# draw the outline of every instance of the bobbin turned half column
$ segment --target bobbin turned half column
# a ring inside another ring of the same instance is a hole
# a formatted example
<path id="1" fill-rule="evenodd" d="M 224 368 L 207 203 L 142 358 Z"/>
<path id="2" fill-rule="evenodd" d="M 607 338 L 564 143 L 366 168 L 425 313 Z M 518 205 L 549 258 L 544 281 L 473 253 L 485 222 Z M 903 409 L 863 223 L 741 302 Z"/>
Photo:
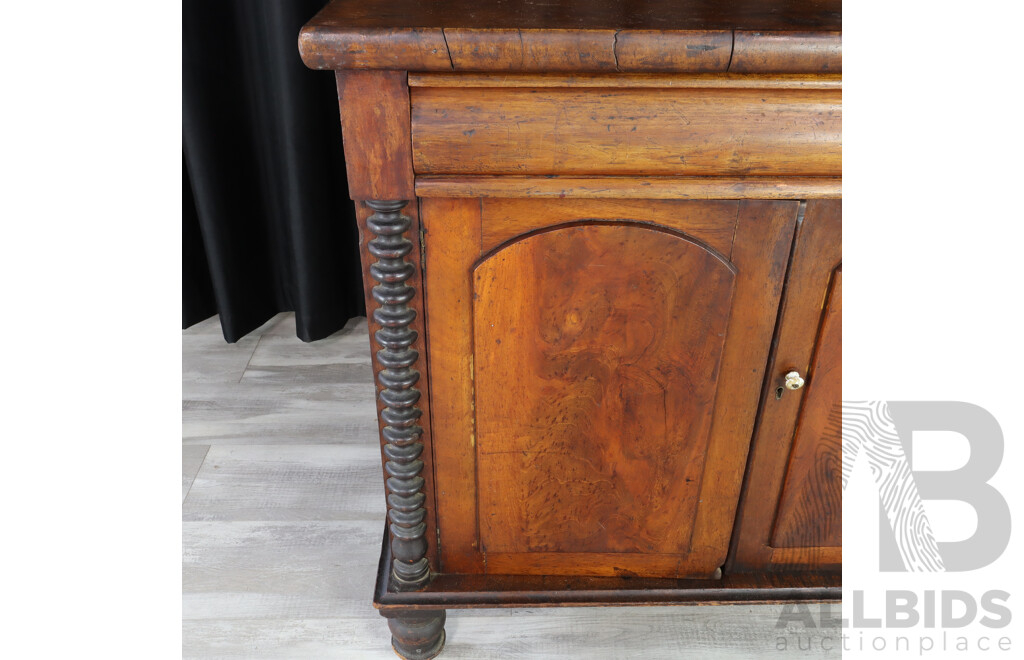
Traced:
<path id="1" fill-rule="evenodd" d="M 387 510 L 387 540 L 391 556 L 387 572 L 387 590 L 394 592 L 416 592 L 428 585 L 437 569 L 437 534 L 435 521 L 430 442 L 429 398 L 424 340 L 420 229 L 414 188 L 410 144 L 409 92 L 404 71 L 338 71 L 337 78 L 350 195 L 356 202 L 365 293 L 377 392 L 377 404 Z M 390 610 L 380 612 L 387 617 L 395 652 L 410 660 L 421 660 L 438 655 L 444 643 L 445 610 L 425 612 Z"/>
<path id="2" fill-rule="evenodd" d="M 392 557 L 391 578 L 400 590 L 420 589 L 429 580 L 429 568 L 426 556 L 423 462 L 422 428 L 419 423 L 422 412 L 417 406 L 421 393 L 415 386 L 421 375 L 415 368 L 419 356 L 412 346 L 418 334 L 409 327 L 418 314 L 409 305 L 416 293 L 407 283 L 415 272 L 415 266 L 405 259 L 414 247 L 406 236 L 412 220 L 401 213 L 406 201 L 366 201 L 367 205 L 376 212 L 367 219 L 367 227 L 375 236 L 366 246 L 376 261 L 370 265 L 370 274 L 379 284 L 372 288 L 372 298 L 378 305 L 372 312 L 373 318 L 382 327 L 374 333 L 374 339 L 381 349 L 376 352 L 375 360 L 378 366 L 379 400 L 384 406 L 380 412 L 385 463 L 388 517 Z"/>
<path id="3" fill-rule="evenodd" d="M 410 305 L 417 292 L 407 283 L 417 270 L 407 258 L 415 246 L 406 236 L 412 224 L 412 219 L 401 213 L 406 201 L 369 201 L 365 204 L 375 211 L 365 223 L 375 237 L 367 243 L 367 251 L 377 259 L 369 268 L 372 278 L 380 283 L 371 289 L 372 298 L 378 305 L 371 315 L 381 327 L 373 335 L 380 348 L 374 358 L 380 368 L 377 373 L 382 429 L 391 555 L 390 582 L 396 591 L 420 590 L 430 580 L 430 567 L 427 559 L 426 516 L 423 470 L 423 427 L 419 424 L 422 413 L 418 405 L 422 393 L 415 387 L 421 374 L 415 369 L 420 354 L 412 347 L 418 333 L 410 327 L 418 314 Z M 444 645 L 445 611 L 398 612 L 387 615 L 394 649 L 403 659 L 418 660 L 435 657 Z"/>

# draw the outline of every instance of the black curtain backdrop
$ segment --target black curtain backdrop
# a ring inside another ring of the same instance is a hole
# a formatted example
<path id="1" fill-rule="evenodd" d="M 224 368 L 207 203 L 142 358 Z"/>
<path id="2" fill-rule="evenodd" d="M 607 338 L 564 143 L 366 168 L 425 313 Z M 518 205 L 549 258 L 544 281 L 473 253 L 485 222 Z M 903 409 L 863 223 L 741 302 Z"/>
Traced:
<path id="1" fill-rule="evenodd" d="M 219 313 L 225 339 L 233 343 L 280 311 L 295 311 L 299 339 L 311 341 L 331 335 L 353 316 L 364 314 L 354 210 L 347 193 L 334 77 L 328 72 L 307 70 L 299 58 L 296 41 L 300 27 L 322 7 L 325 0 L 185 0 L 183 10 L 183 328 Z"/>

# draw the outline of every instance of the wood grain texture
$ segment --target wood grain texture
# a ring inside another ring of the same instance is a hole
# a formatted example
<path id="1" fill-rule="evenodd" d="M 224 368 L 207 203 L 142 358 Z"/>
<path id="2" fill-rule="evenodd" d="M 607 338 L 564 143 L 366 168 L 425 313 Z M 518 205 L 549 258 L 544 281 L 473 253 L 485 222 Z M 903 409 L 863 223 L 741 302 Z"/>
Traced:
<path id="1" fill-rule="evenodd" d="M 531 550 L 516 552 L 486 551 L 486 574 L 525 576 L 529 575 L 552 576 L 595 576 L 616 577 L 675 576 L 681 573 L 696 578 L 711 579 L 712 573 L 702 561 L 688 562 L 684 553 L 630 552 L 596 552 L 571 549 L 565 552 L 542 552 Z M 574 494 L 578 494 L 578 483 L 577 488 L 569 490 Z M 565 534 L 566 539 L 572 534 Z"/>
<path id="2" fill-rule="evenodd" d="M 196 476 L 183 506 L 182 517 L 187 521 L 295 521 L 311 519 L 326 520 L 373 520 L 379 527 L 383 517 L 383 497 L 378 479 L 366 480 L 366 474 L 379 475 L 380 457 L 374 443 L 364 443 L 357 445 L 288 445 L 212 446 Z"/>
<path id="3" fill-rule="evenodd" d="M 452 65 L 443 29 L 437 28 L 381 28 L 369 29 L 343 25 L 325 25 L 314 20 L 301 29 L 299 37 L 299 50 L 304 63 L 310 68 L 339 70 L 362 69 L 416 70 L 421 71 L 452 70 Z"/>
<path id="4" fill-rule="evenodd" d="M 185 521 L 182 526 L 182 574 L 183 590 L 182 617 L 185 622 L 213 619 L 250 619 L 263 621 L 352 617 L 362 611 L 368 615 L 373 612 L 367 601 L 373 590 L 376 563 L 379 553 L 383 501 L 376 492 L 372 497 L 349 500 L 357 508 L 372 502 L 377 505 L 378 514 L 374 520 L 329 521 L 319 519 L 316 509 L 310 509 L 305 520 L 283 521 Z M 371 539 L 368 531 L 371 527 L 376 530 Z M 376 616 L 375 624 L 386 630 Z"/>
<path id="5" fill-rule="evenodd" d="M 728 31 L 710 31 L 620 30 L 614 41 L 615 67 L 617 71 L 688 72 L 727 71 L 732 50 L 732 33 Z"/>
<path id="6" fill-rule="evenodd" d="M 296 658 L 312 658 L 327 660 L 347 660 L 355 656 L 368 660 L 394 660 L 395 656 L 389 645 L 388 630 L 376 613 L 364 614 L 359 605 L 352 605 L 340 616 L 326 618 L 281 616 L 276 618 L 218 617 L 185 620 L 182 624 L 182 660 L 290 660 Z"/>
<path id="7" fill-rule="evenodd" d="M 842 180 L 837 177 L 618 177 L 592 177 L 588 178 L 557 176 L 539 177 L 508 175 L 499 176 L 425 175 L 416 178 L 416 192 L 419 197 L 479 198 L 551 198 L 688 200 L 783 199 L 795 200 L 840 197 L 842 193 Z"/>
<path id="8" fill-rule="evenodd" d="M 535 73 L 531 74 L 409 73 L 408 83 L 410 87 L 529 87 L 536 88 L 559 87 L 632 88 L 747 88 L 770 89 L 842 89 L 842 79 L 840 74 L 733 74 L 726 73 L 668 74 L 645 73 L 586 74 Z"/>
<path id="9" fill-rule="evenodd" d="M 735 230 L 735 220 L 739 202 L 688 202 L 675 200 L 623 199 L 481 199 L 481 252 L 488 252 L 504 242 L 554 224 L 570 223 L 587 217 L 614 223 L 617 219 L 639 219 L 686 234 L 724 255 L 731 253 Z"/>
<path id="10" fill-rule="evenodd" d="M 772 570 L 790 572 L 795 570 L 806 571 L 808 566 L 813 566 L 826 571 L 837 573 L 841 571 L 842 559 L 842 545 L 835 546 L 827 545 L 817 545 L 815 546 L 791 547 L 773 547 L 771 553 Z"/>
<path id="11" fill-rule="evenodd" d="M 841 603 L 841 575 L 835 572 L 804 573 L 797 578 L 787 573 L 743 574 L 724 576 L 721 580 L 586 576 L 518 575 L 441 575 L 425 591 L 417 593 L 415 598 L 398 598 L 394 593 L 383 595 L 385 601 L 375 603 L 380 609 L 418 607 L 426 609 L 453 609 L 538 607 L 546 609 L 545 615 L 557 615 L 558 608 L 581 606 L 591 608 L 624 607 L 641 607 L 645 609 L 662 605 L 699 605 L 701 609 L 718 610 L 720 605 L 743 605 L 777 603 Z M 792 552 L 785 548 L 779 552 Z M 621 609 L 621 616 L 628 615 Z"/>
<path id="12" fill-rule="evenodd" d="M 414 197 L 409 134 L 409 93 L 404 72 L 394 71 L 350 71 L 336 73 L 349 192 L 353 200 L 409 200 Z"/>
<path id="13" fill-rule="evenodd" d="M 825 31 L 841 29 L 841 3 L 836 0 L 789 0 L 783 11 L 776 0 L 746 0 L 742 2 L 679 2 L 675 0 L 565 0 L 555 3 L 545 0 L 508 0 L 498 3 L 482 3 L 475 0 L 446 0 L 442 2 L 422 2 L 418 0 L 331 0 L 309 24 L 327 29 L 344 27 L 370 29 L 406 28 L 535 29 L 567 30 L 571 29 L 700 30 Z"/>
<path id="14" fill-rule="evenodd" d="M 712 216 L 708 210 L 718 206 L 720 231 L 732 230 L 731 259 L 737 271 L 736 292 L 730 309 L 722 375 L 715 397 L 705 471 L 700 480 L 700 501 L 689 543 L 700 550 L 680 559 L 677 570 L 686 570 L 688 574 L 708 576 L 724 561 L 729 538 L 729 526 L 736 503 L 764 365 L 766 360 L 797 207 L 795 202 L 682 202 L 679 207 L 679 219 L 689 217 L 685 204 L 692 204 L 697 227 L 707 227 Z M 473 340 L 472 268 L 484 251 L 481 228 L 502 226 L 491 213 L 504 204 L 499 201 L 423 199 L 423 219 L 429 239 L 445 249 L 427 250 L 428 320 L 431 328 L 432 388 L 447 380 L 448 396 L 437 391 L 435 405 L 444 400 L 449 409 L 443 422 L 439 416 L 434 430 L 438 437 L 435 456 L 439 494 L 448 490 L 444 503 L 440 499 L 442 566 L 460 566 L 459 571 L 477 573 L 485 571 L 485 556 L 478 543 L 476 500 L 464 494 L 477 492 L 482 499 L 494 495 L 483 492 L 484 475 L 482 434 L 485 416 L 476 413 L 484 403 L 474 393 L 473 364 L 482 358 L 480 338 Z M 525 215 L 533 215 L 531 230 L 573 220 L 647 220 L 621 217 L 626 206 L 635 214 L 643 213 L 644 203 L 620 201 L 585 204 L 570 212 L 577 200 L 565 200 L 564 205 L 517 199 Z M 531 552 L 505 552 L 498 562 L 522 572 L 530 572 Z M 448 354 L 452 372 L 436 370 L 437 350 Z M 574 566 L 586 566 L 586 553 L 580 553 Z M 730 365 L 729 386 L 724 388 L 726 363 Z M 594 228 L 616 229 L 614 225 L 595 223 Z M 500 212 L 507 217 L 514 215 L 508 207 Z M 623 573 L 634 568 L 620 562 Z M 565 557 L 562 563 L 568 567 L 573 558 Z M 575 254 L 570 246 L 563 254 Z M 657 436 L 644 442 L 657 443 Z M 648 258 L 659 259 L 656 252 Z"/>
<path id="15" fill-rule="evenodd" d="M 371 384 L 374 378 L 370 360 L 366 350 L 367 321 L 365 317 L 354 317 L 340 330 L 329 337 L 313 342 L 296 341 L 294 316 L 290 315 L 276 326 L 257 337 L 258 341 L 244 369 L 234 381 L 255 385 L 279 385 L 283 387 L 295 385 L 318 386 L 328 387 L 333 384 Z"/>
<path id="16" fill-rule="evenodd" d="M 430 326 L 429 344 L 432 420 L 432 432 L 438 440 L 434 443 L 435 489 L 439 527 L 442 533 L 440 567 L 443 572 L 466 573 L 483 572 L 483 561 L 478 549 L 475 515 L 476 472 L 475 467 L 475 438 L 473 408 L 472 293 L 469 267 L 480 254 L 480 204 L 478 200 L 423 199 L 421 203 L 422 218 L 428 242 L 426 279 L 426 313 Z"/>
<path id="17" fill-rule="evenodd" d="M 747 73 L 768 71 L 786 73 L 840 72 L 842 68 L 841 32 L 799 32 L 783 33 L 736 31 L 734 38 L 734 44 L 730 72 Z"/>
<path id="18" fill-rule="evenodd" d="M 759 570 L 773 567 L 773 550 L 770 539 L 802 404 L 810 392 L 814 375 L 810 369 L 814 358 L 823 311 L 833 274 L 841 262 L 841 200 L 810 200 L 807 204 L 795 241 L 775 346 L 768 367 L 769 375 L 762 397 L 762 408 L 754 440 L 727 570 Z M 791 391 L 785 390 L 777 397 L 785 372 L 798 370 L 808 381 L 803 390 Z M 795 571 L 799 558 L 815 559 L 812 552 L 788 553 L 785 568 Z M 803 565 L 804 570 L 814 568 L 820 564 L 813 562 Z M 839 399 L 821 403 L 828 408 Z M 838 368 L 838 364 L 824 365 L 828 369 Z"/>
<path id="19" fill-rule="evenodd" d="M 484 607 L 546 607 L 626 605 L 648 607 L 664 604 L 682 605 L 688 603 L 711 605 L 728 603 L 841 602 L 841 574 L 830 571 L 813 571 L 796 574 L 773 572 L 727 574 L 716 580 L 684 578 L 647 578 L 631 576 L 559 576 L 553 575 L 441 574 L 423 590 L 412 592 L 399 592 L 390 587 L 388 567 L 390 551 L 385 538 L 378 567 L 373 606 L 383 613 L 393 610 L 454 609 Z"/>
<path id="20" fill-rule="evenodd" d="M 790 457 L 771 542 L 772 548 L 842 547 L 842 447 L 840 405 L 842 398 L 842 268 L 833 274 L 814 357 L 808 372 L 809 377 L 804 394 L 804 402 Z"/>
<path id="21" fill-rule="evenodd" d="M 774 630 L 785 605 L 750 605 L 653 607 L 649 608 L 575 607 L 553 609 L 461 610 L 449 612 L 446 624 L 450 632 L 441 658 L 445 660 L 564 660 L 568 659 L 621 660 L 628 657 L 667 660 L 686 654 L 706 660 L 749 660 L 754 657 L 814 659 L 839 659 L 842 646 L 837 630 L 826 633 L 828 642 L 821 647 L 819 635 L 807 651 L 807 630 L 800 628 Z M 318 660 L 394 660 L 396 655 L 390 647 L 388 629 L 377 614 L 354 605 L 341 615 L 329 618 L 214 618 L 184 621 L 182 657 L 187 660 L 294 660 L 299 657 Z M 809 605 L 815 621 L 823 607 L 834 617 L 840 617 L 838 604 Z M 788 639 L 788 651 L 777 651 L 778 638 Z M 797 649 L 798 636 L 804 649 Z"/>
<path id="22" fill-rule="evenodd" d="M 680 3 L 664 0 L 619 3 L 608 0 L 577 0 L 553 4 L 536 0 L 514 0 L 494 4 L 460 0 L 438 3 L 409 0 L 334 0 L 304 27 L 299 36 L 299 51 L 308 67 L 326 69 L 370 68 L 424 71 L 464 70 L 631 71 L 725 71 L 730 62 L 734 30 L 790 33 L 789 56 L 778 61 L 792 68 L 793 58 L 807 52 L 806 70 L 816 70 L 820 57 L 814 46 L 822 33 L 841 30 L 840 3 L 832 0 L 825 2 L 801 1 L 788 3 L 784 11 L 766 0 L 756 0 L 740 3 Z M 776 59 L 763 59 L 764 71 L 771 72 Z M 802 49 L 794 44 L 806 38 L 813 42 Z M 752 58 L 748 68 L 762 61 Z"/>
<path id="23" fill-rule="evenodd" d="M 227 349 L 211 343 L 202 323 L 195 333 L 182 336 L 183 351 L 182 372 L 183 383 L 189 385 L 203 383 L 238 382 L 243 375 L 260 339 L 260 334 L 256 332 L 241 338 L 237 343 L 227 345 Z M 223 335 L 220 329 L 218 317 L 213 317 L 216 327 L 214 337 L 218 337 L 223 343 Z"/>
<path id="24" fill-rule="evenodd" d="M 209 446 L 199 445 L 183 445 L 182 450 L 182 500 L 183 503 L 201 466 L 209 450 Z"/>
<path id="25" fill-rule="evenodd" d="M 329 444 L 355 443 L 377 436 L 377 422 L 374 413 L 374 390 L 367 366 L 353 369 L 356 383 L 314 384 L 251 381 L 243 378 L 242 382 L 190 384 L 183 388 L 183 410 L 182 431 L 184 444 L 194 445 Z"/>
<path id="26" fill-rule="evenodd" d="M 478 470 L 481 541 L 486 552 L 636 553 L 679 554 L 687 551 L 708 436 L 735 276 L 733 268 L 720 256 L 676 234 L 636 225 L 604 223 L 578 225 L 537 232 L 501 248 L 474 268 L 474 343 Z"/>
<path id="27" fill-rule="evenodd" d="M 375 441 L 378 432 L 374 408 L 373 376 L 366 344 L 367 320 L 357 316 L 336 334 L 314 343 L 303 343 L 296 338 L 294 314 L 278 314 L 248 337 L 251 346 L 239 355 L 238 344 L 225 344 L 217 317 L 189 329 L 183 336 L 182 432 L 184 445 L 266 445 L 355 444 Z M 239 362 L 244 356 L 248 364 Z"/>
<path id="28" fill-rule="evenodd" d="M 489 29 L 485 30 L 456 28 L 447 28 L 444 32 L 449 48 L 453 68 L 458 71 L 583 71 L 615 70 L 614 30 L 569 30 Z"/>
<path id="29" fill-rule="evenodd" d="M 763 378 L 790 251 L 798 206 L 796 202 L 742 201 L 739 208 L 735 241 L 731 257 L 739 272 L 725 351 L 721 368 L 720 396 L 716 400 L 712 430 L 712 439 L 706 460 L 708 465 L 717 465 L 720 469 L 706 472 L 701 491 L 703 506 L 698 509 L 691 551 L 728 546 L 742 482 L 745 462 L 758 406 L 758 394 Z M 718 553 L 718 566 L 724 564 L 727 552 Z"/>
<path id="30" fill-rule="evenodd" d="M 762 90 L 724 89 L 604 90 L 496 88 L 419 88 L 412 88 L 412 131 L 414 167 L 417 174 L 548 174 L 657 176 L 746 175 L 796 175 L 835 176 L 841 174 L 841 93 L 835 90 Z"/>

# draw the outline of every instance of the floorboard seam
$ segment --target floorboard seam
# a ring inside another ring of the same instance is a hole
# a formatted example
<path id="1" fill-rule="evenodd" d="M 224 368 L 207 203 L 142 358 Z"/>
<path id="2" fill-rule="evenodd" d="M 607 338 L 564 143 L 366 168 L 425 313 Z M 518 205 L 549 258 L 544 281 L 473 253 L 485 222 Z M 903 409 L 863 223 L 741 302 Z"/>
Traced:
<path id="1" fill-rule="evenodd" d="M 237 382 L 241 383 L 243 379 L 260 344 L 264 335 L 262 333 L 257 340 L 257 342 L 254 346 L 253 350 Z"/>
<path id="2" fill-rule="evenodd" d="M 213 445 L 209 445 L 204 453 L 202 460 L 201 460 L 197 469 L 191 480 L 187 491 L 182 499 L 182 505 L 183 509 L 190 493 L 195 483 L 195 481 L 201 471 Z"/>

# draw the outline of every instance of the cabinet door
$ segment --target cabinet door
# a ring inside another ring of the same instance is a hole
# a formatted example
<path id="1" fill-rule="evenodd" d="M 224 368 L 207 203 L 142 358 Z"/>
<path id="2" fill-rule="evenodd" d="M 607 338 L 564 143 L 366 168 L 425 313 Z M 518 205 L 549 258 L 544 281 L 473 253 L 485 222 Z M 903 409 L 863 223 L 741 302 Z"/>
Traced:
<path id="1" fill-rule="evenodd" d="M 725 560 L 798 208 L 797 202 L 752 201 L 425 199 L 420 202 L 426 249 L 425 277 L 434 470 L 441 570 L 456 573 L 712 577 Z"/>
<path id="2" fill-rule="evenodd" d="M 840 569 L 841 565 L 842 523 L 841 515 L 842 473 L 841 436 L 841 313 L 842 309 L 841 224 L 841 202 L 837 200 L 808 201 L 802 222 L 798 228 L 780 321 L 777 345 L 772 358 L 735 535 L 735 553 L 730 565 L 738 570 Z M 805 380 L 802 389 L 790 390 L 785 387 L 785 374 L 797 370 Z"/>

